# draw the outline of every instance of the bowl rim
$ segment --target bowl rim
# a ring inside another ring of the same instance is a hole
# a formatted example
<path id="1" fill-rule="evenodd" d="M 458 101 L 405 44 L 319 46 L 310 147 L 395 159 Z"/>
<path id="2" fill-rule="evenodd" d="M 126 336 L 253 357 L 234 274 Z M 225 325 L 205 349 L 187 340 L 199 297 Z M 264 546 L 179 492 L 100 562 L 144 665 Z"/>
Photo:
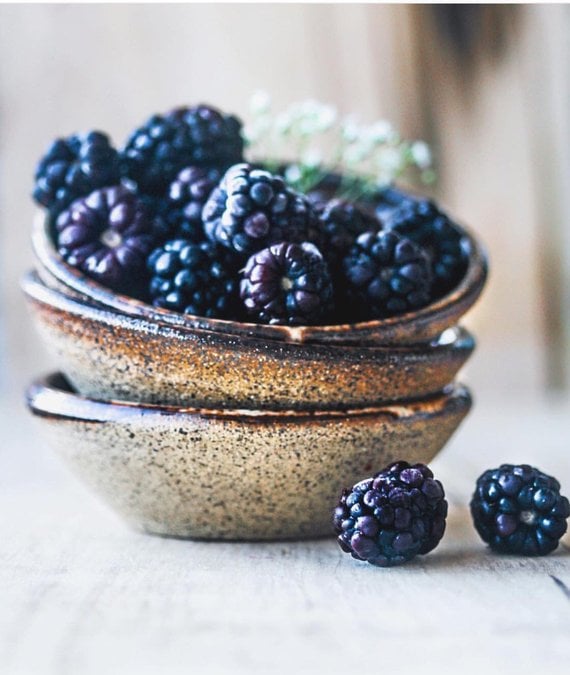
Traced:
<path id="1" fill-rule="evenodd" d="M 227 339 L 235 342 L 237 336 L 184 326 L 171 326 L 163 324 L 155 324 L 143 318 L 136 318 L 111 309 L 81 302 L 74 298 L 46 285 L 35 270 L 30 270 L 21 278 L 21 288 L 28 299 L 43 305 L 81 318 L 115 327 L 125 328 L 132 331 L 162 335 L 166 338 L 174 337 L 182 339 L 186 336 L 199 336 L 222 340 Z M 424 354 L 428 351 L 432 352 L 462 349 L 474 351 L 476 343 L 475 338 L 464 326 L 456 325 L 446 329 L 432 340 L 425 342 L 398 344 L 361 344 L 349 342 L 312 343 L 301 343 L 293 342 L 287 343 L 289 347 L 298 348 L 337 350 L 362 354 L 376 354 L 403 355 Z M 247 337 L 247 341 L 260 342 L 267 346 L 267 340 L 256 335 Z M 284 343 L 275 343 L 282 349 Z"/>
<path id="2" fill-rule="evenodd" d="M 466 238 L 469 255 L 467 268 L 461 281 L 452 291 L 421 309 L 387 318 L 355 323 L 297 326 L 270 325 L 210 318 L 173 312 L 112 291 L 66 263 L 60 256 L 49 234 L 49 212 L 38 209 L 32 228 L 32 248 L 39 263 L 54 278 L 99 305 L 158 324 L 204 330 L 232 335 L 249 335 L 282 342 L 355 342 L 373 337 L 378 342 L 401 341 L 393 336 L 400 331 L 412 340 L 418 324 L 426 324 L 448 315 L 457 316 L 453 323 L 473 305 L 483 290 L 488 274 L 488 258 L 485 248 L 469 228 L 454 222 L 461 235 Z"/>
<path id="3" fill-rule="evenodd" d="M 441 392 L 419 399 L 341 410 L 285 410 L 230 408 L 210 408 L 181 406 L 88 398 L 75 392 L 62 373 L 55 371 L 34 380 L 26 389 L 26 405 L 35 416 L 63 420 L 91 423 L 118 422 L 150 416 L 174 416 L 179 415 L 210 420 L 264 423 L 287 422 L 304 423 L 367 417 L 383 417 L 391 419 L 406 420 L 437 416 L 458 405 L 468 410 L 472 403 L 470 391 L 466 386 L 456 382 L 452 383 Z"/>

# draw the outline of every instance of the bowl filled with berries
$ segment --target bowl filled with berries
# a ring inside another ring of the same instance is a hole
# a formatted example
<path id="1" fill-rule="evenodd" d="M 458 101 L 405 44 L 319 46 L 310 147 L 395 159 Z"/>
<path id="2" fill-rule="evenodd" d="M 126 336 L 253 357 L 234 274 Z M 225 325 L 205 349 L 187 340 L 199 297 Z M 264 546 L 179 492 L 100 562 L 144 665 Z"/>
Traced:
<path id="1" fill-rule="evenodd" d="M 386 122 L 361 127 L 338 119 L 330 107 L 310 101 L 274 116 L 258 96 L 252 123 L 245 129 L 238 118 L 207 105 L 180 108 L 150 118 L 117 150 L 103 131 L 56 139 L 37 165 L 33 197 L 42 208 L 33 227 L 32 240 L 37 266 L 22 282 L 34 322 L 67 383 L 66 403 L 78 400 L 118 405 L 117 424 L 122 425 L 122 411 L 134 406 L 164 415 L 230 419 L 225 440 L 230 458 L 233 439 L 246 439 L 253 449 L 247 460 L 261 473 L 268 459 L 256 454 L 251 419 L 262 420 L 279 440 L 281 425 L 294 420 L 295 430 L 322 425 L 334 433 L 371 414 L 406 416 L 406 410 L 449 397 L 462 408 L 440 435 L 434 434 L 417 461 L 430 460 L 470 408 L 469 392 L 456 396 L 455 376 L 474 350 L 474 338 L 457 323 L 482 293 L 487 273 L 486 255 L 476 236 L 430 199 L 396 185 L 396 179 L 415 169 L 429 180 L 429 153 L 424 143 L 403 141 Z M 358 472 L 337 477 L 322 451 L 323 471 L 341 485 L 358 480 Z M 189 462 L 197 461 L 204 441 L 191 433 L 186 439 Z M 341 445 L 343 455 L 362 452 L 350 432 Z M 383 426 L 371 442 L 379 450 L 393 433 Z M 287 457 L 279 467 L 285 473 L 291 469 L 291 456 L 280 452 L 276 440 L 275 457 Z M 276 521 L 259 536 L 278 536 L 282 526 Z M 319 144 L 332 150 L 333 159 L 316 155 Z M 323 516 L 331 501 L 330 488 L 321 502 Z M 167 522 L 150 530 L 168 532 Z"/>

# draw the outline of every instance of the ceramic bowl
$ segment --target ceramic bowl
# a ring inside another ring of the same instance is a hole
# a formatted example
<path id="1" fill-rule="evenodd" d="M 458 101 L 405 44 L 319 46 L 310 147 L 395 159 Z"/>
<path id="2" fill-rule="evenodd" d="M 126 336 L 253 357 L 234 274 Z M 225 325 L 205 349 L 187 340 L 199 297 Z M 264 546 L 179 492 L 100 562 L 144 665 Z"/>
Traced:
<path id="1" fill-rule="evenodd" d="M 81 394 L 102 400 L 113 399 L 180 405 L 289 409 L 341 409 L 398 400 L 418 398 L 440 391 L 451 382 L 474 349 L 474 339 L 463 329 L 446 330 L 437 340 L 426 344 L 376 347 L 334 343 L 322 344 L 286 342 L 245 335 L 241 336 L 186 326 L 170 326 L 80 302 L 44 285 L 32 272 L 24 278 L 23 285 L 33 319 L 47 347 L 55 357 L 57 365 Z"/>
<path id="2" fill-rule="evenodd" d="M 74 394 L 62 376 L 56 374 L 32 384 L 27 393 L 28 403 L 50 445 L 93 490 L 130 523 L 146 532 L 183 537 L 227 539 L 281 539 L 331 534 L 331 513 L 342 489 L 399 459 L 427 463 L 441 449 L 468 411 L 471 403 L 468 391 L 458 384 L 445 393 L 416 402 L 334 412 L 314 412 L 198 409 L 96 401 Z"/>
<path id="3" fill-rule="evenodd" d="M 462 315 L 472 306 L 482 291 L 487 275 L 486 256 L 480 244 L 467 229 L 458 226 L 465 238 L 468 255 L 468 266 L 463 279 L 452 292 L 422 309 L 390 318 L 353 324 L 297 327 L 271 326 L 214 319 L 182 314 L 154 307 L 131 298 L 113 292 L 87 277 L 63 261 L 54 246 L 50 237 L 48 220 L 42 212 L 35 220 L 32 236 L 32 244 L 38 263 L 38 271 L 45 284 L 80 301 L 108 308 L 128 316 L 165 326 L 204 330 L 221 335 L 257 338 L 274 342 L 327 344 L 392 345 L 414 344 L 436 340 L 445 329 L 457 324 Z"/>

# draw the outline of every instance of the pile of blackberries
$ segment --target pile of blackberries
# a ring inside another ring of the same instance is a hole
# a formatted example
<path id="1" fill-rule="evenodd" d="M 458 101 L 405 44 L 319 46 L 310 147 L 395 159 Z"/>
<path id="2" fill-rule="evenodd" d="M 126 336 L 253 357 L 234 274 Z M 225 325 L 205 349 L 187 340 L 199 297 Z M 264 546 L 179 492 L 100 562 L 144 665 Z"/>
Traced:
<path id="1" fill-rule="evenodd" d="M 173 311 L 214 318 L 290 325 L 348 323 L 384 318 L 420 309 L 452 290 L 465 275 L 468 255 L 465 238 L 453 222 L 432 203 L 394 188 L 379 190 L 373 198 L 345 200 L 339 192 L 340 184 L 326 180 L 307 195 L 293 190 L 282 176 L 245 161 L 241 121 L 205 104 L 153 116 L 130 135 L 122 150 L 116 150 L 107 135 L 96 131 L 55 141 L 37 166 L 33 196 L 48 211 L 55 245 L 66 262 L 111 289 Z"/>

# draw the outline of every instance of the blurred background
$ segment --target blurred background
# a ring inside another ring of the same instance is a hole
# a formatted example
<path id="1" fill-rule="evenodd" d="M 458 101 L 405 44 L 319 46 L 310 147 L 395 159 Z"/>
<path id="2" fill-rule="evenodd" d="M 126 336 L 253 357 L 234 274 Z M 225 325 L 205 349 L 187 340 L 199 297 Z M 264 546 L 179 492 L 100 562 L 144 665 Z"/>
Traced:
<path id="1" fill-rule="evenodd" d="M 566 6 L 424 5 L 156 5 L 94 6 L 0 6 L 0 254 L 2 262 L 0 320 L 0 390 L 17 400 L 30 378 L 49 369 L 50 361 L 29 322 L 17 280 L 33 264 L 28 234 L 35 209 L 29 196 L 35 162 L 53 137 L 98 127 L 109 132 L 117 145 L 153 112 L 203 101 L 246 116 L 250 94 L 258 88 L 270 92 L 278 109 L 295 100 L 311 97 L 335 104 L 342 113 L 357 113 L 364 122 L 383 117 L 393 121 L 405 137 L 426 139 L 433 148 L 439 180 L 432 193 L 459 219 L 478 231 L 491 255 L 491 276 L 485 295 L 466 321 L 478 337 L 480 347 L 465 376 L 479 397 L 534 396 L 567 393 L 570 368 L 570 205 L 568 196 L 570 181 L 570 8 Z"/>

